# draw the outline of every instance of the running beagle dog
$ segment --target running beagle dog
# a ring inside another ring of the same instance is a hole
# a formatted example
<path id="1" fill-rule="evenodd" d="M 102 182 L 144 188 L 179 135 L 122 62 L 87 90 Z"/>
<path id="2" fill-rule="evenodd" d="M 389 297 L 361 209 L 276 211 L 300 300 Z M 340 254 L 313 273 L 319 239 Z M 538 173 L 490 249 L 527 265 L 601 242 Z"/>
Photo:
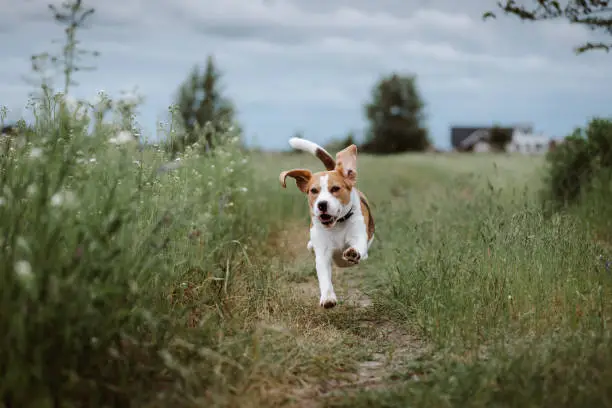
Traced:
<path id="1" fill-rule="evenodd" d="M 356 188 L 357 174 L 357 148 L 354 144 L 337 153 L 335 160 L 324 148 L 310 141 L 300 138 L 290 138 L 289 143 L 294 149 L 309 152 L 321 160 L 327 170 L 315 173 L 305 169 L 294 169 L 282 172 L 280 176 L 280 184 L 286 189 L 286 178 L 291 177 L 295 179 L 298 189 L 307 195 L 311 216 L 309 250 L 315 254 L 315 262 L 320 291 L 320 305 L 326 309 L 334 307 L 338 301 L 332 284 L 332 264 L 341 267 L 351 267 L 368 258 L 368 251 L 373 239 L 375 226 L 370 207 L 364 194 Z"/>

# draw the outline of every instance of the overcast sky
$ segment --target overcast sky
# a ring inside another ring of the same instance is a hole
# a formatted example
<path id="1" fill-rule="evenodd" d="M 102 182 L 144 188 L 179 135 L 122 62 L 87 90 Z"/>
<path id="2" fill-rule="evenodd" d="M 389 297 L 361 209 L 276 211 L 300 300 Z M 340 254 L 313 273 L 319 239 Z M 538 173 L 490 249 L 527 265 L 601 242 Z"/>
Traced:
<path id="1" fill-rule="evenodd" d="M 563 136 L 595 115 L 610 115 L 612 104 L 612 56 L 600 51 L 576 57 L 571 48 L 593 35 L 586 30 L 561 23 L 523 23 L 508 17 L 482 22 L 482 12 L 493 7 L 496 0 L 174 0 L 84 0 L 97 9 L 90 28 L 82 34 L 83 47 L 101 52 L 96 71 L 79 73 L 76 96 L 92 98 L 100 88 L 113 95 L 136 86 L 146 99 L 139 120 L 148 133 L 154 133 L 156 120 L 164 116 L 178 86 L 195 63 L 205 64 L 207 54 L 213 53 L 222 72 L 226 94 L 233 99 L 248 140 L 265 148 L 287 148 L 287 139 L 298 130 L 313 141 L 324 142 L 354 129 L 359 133 L 366 127 L 363 106 L 379 76 L 393 71 L 416 74 L 419 88 L 426 103 L 427 123 L 434 141 L 439 147 L 449 146 L 449 127 L 454 124 L 479 125 L 530 122 L 540 131 L 555 137 Z M 0 0 L 0 104 L 10 108 L 9 120 L 19 118 L 30 88 L 21 78 L 29 69 L 29 57 L 34 53 L 53 49 L 52 39 L 61 38 L 63 30 L 52 22 L 45 0 Z"/>

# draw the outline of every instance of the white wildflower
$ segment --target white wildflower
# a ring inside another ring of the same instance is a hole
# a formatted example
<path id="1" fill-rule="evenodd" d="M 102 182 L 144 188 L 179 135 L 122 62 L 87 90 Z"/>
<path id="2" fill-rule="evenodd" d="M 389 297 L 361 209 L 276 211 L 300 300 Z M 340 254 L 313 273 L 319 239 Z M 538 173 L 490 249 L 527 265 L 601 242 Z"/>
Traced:
<path id="1" fill-rule="evenodd" d="M 25 238 L 21 236 L 18 236 L 16 242 L 16 246 L 28 252 L 28 253 L 31 252 L 30 246 Z"/>
<path id="2" fill-rule="evenodd" d="M 89 159 L 89 162 L 92 163 L 96 163 L 97 159 L 94 157 L 93 157 Z"/>
<path id="3" fill-rule="evenodd" d="M 129 284 L 129 288 L 131 292 L 135 294 L 138 293 L 139 289 L 137 282 L 134 281 L 130 281 Z"/>
<path id="4" fill-rule="evenodd" d="M 102 103 L 108 99 L 107 95 L 104 90 L 99 90 L 94 98 L 92 98 L 91 103 L 92 105 L 96 106 Z"/>
<path id="5" fill-rule="evenodd" d="M 30 157 L 33 158 L 38 158 L 42 157 L 43 152 L 41 148 L 40 148 L 34 147 L 36 148 L 32 148 L 30 152 Z"/>
<path id="6" fill-rule="evenodd" d="M 74 193 L 70 191 L 66 190 L 67 191 L 61 191 L 54 194 L 51 198 L 51 205 L 55 207 L 66 206 L 73 206 L 76 202 L 76 197 Z"/>
<path id="7" fill-rule="evenodd" d="M 38 191 L 37 185 L 31 184 L 27 187 L 26 192 L 26 193 L 28 196 L 32 196 L 35 195 Z"/>
<path id="8" fill-rule="evenodd" d="M 131 132 L 125 130 L 121 130 L 123 131 L 118 132 L 117 136 L 109 139 L 109 142 L 113 144 L 119 145 L 128 143 L 136 141 L 135 140 L 135 139 Z"/>
<path id="9" fill-rule="evenodd" d="M 240 187 L 239 190 L 240 191 L 244 193 L 248 192 L 248 188 L 246 187 Z"/>
<path id="10" fill-rule="evenodd" d="M 73 96 L 69 95 L 63 95 L 63 100 L 66 106 L 71 112 L 75 111 L 78 107 L 78 102 Z"/>
<path id="11" fill-rule="evenodd" d="M 33 277 L 32 268 L 29 262 L 25 260 L 19 260 L 21 261 L 17 261 L 14 265 L 14 269 L 16 274 L 20 279 L 25 280 L 29 280 Z"/>

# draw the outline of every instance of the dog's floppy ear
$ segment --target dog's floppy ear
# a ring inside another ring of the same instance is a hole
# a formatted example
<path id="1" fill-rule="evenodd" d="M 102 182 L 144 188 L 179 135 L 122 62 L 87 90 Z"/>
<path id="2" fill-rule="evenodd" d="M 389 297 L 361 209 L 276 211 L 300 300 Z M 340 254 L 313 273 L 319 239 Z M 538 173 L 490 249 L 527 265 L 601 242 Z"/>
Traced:
<path id="1" fill-rule="evenodd" d="M 338 172 L 352 185 L 356 184 L 357 174 L 357 145 L 352 144 L 336 154 L 336 171 Z"/>
<path id="2" fill-rule="evenodd" d="M 286 178 L 291 177 L 295 179 L 297 187 L 303 192 L 305 193 L 307 192 L 308 184 L 312 176 L 312 171 L 305 169 L 293 169 L 291 170 L 285 171 L 280 174 L 280 182 L 283 188 L 286 188 Z"/>

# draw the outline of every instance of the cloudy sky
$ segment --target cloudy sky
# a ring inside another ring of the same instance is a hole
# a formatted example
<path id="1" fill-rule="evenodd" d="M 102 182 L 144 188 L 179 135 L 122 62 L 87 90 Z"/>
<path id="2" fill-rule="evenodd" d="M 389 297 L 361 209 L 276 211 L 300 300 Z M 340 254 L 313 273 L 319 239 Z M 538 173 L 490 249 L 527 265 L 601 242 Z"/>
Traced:
<path id="1" fill-rule="evenodd" d="M 79 73 L 76 97 L 93 98 L 99 89 L 114 95 L 137 86 L 146 99 L 138 119 L 148 134 L 154 134 L 157 120 L 164 117 L 178 86 L 194 64 L 205 64 L 207 54 L 213 54 L 223 73 L 225 92 L 235 103 L 249 142 L 265 148 L 287 148 L 287 139 L 297 131 L 320 143 L 354 129 L 359 135 L 366 125 L 363 108 L 378 77 L 393 72 L 415 74 L 426 105 L 427 123 L 436 146 L 449 146 L 449 127 L 454 124 L 475 125 L 524 122 L 533 123 L 537 131 L 559 138 L 594 115 L 610 115 L 612 103 L 612 56 L 599 52 L 576 56 L 571 47 L 590 38 L 589 31 L 561 23 L 523 23 L 508 17 L 482 22 L 482 12 L 494 7 L 494 0 L 92 0 L 84 2 L 97 10 L 82 38 L 84 48 L 100 51 L 96 71 Z M 16 120 L 22 113 L 30 87 L 21 79 L 28 71 L 30 55 L 55 48 L 52 39 L 61 39 L 62 29 L 51 21 L 46 0 L 0 0 L 0 104 L 10 108 L 9 119 Z"/>

